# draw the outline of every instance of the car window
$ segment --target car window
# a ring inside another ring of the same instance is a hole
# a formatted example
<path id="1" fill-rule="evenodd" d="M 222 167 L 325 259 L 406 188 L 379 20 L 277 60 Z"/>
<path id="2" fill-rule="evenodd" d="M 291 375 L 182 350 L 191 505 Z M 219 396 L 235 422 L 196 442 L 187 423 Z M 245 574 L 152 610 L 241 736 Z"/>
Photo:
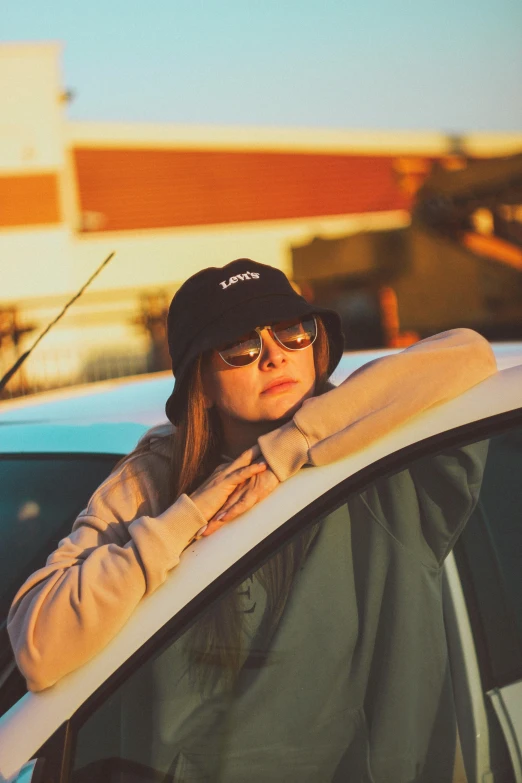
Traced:
<path id="1" fill-rule="evenodd" d="M 239 585 L 213 599 L 188 627 L 173 626 L 169 639 L 163 633 L 136 662 L 78 713 L 72 721 L 74 744 L 70 779 L 76 783 L 87 781 L 238 781 L 340 781 L 356 779 L 386 782 L 427 779 L 452 779 L 456 729 L 441 597 L 442 565 L 468 520 L 475 526 L 484 491 L 489 509 L 494 502 L 495 478 L 509 438 L 502 436 L 444 449 L 409 461 L 351 492 L 340 486 L 318 512 L 311 510 L 287 523 L 294 536 L 246 572 L 237 570 Z M 510 575 L 520 593 L 522 568 Z M 516 471 L 509 471 L 509 481 L 519 481 Z"/>
<path id="2" fill-rule="evenodd" d="M 12 457 L 0 457 L 0 628 L 5 622 L 7 612 L 17 590 L 33 571 L 44 565 L 47 557 L 63 535 L 69 532 L 76 516 L 85 506 L 91 494 L 110 472 L 118 457 L 111 455 L 104 455 Z"/>
<path id="3" fill-rule="evenodd" d="M 455 552 L 476 639 L 482 678 L 486 691 L 522 679 L 522 429 L 515 429 L 491 439 L 487 467 L 483 479 L 479 500 Z"/>

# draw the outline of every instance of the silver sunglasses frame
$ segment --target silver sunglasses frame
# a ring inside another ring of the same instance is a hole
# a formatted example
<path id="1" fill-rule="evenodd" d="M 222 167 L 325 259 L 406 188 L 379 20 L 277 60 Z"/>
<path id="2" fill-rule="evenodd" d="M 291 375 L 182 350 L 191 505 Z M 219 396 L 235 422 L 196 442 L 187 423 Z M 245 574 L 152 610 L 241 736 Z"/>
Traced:
<path id="1" fill-rule="evenodd" d="M 310 344 L 299 348 L 289 348 L 280 341 L 270 325 L 264 326 L 259 326 L 252 330 L 258 333 L 260 342 L 260 349 L 256 358 L 244 365 L 238 365 L 232 364 L 226 360 L 220 351 L 217 351 L 220 357 L 227 365 L 236 369 L 241 369 L 252 365 L 259 361 L 263 350 L 263 341 L 262 330 L 267 329 L 275 340 L 284 350 L 292 352 L 301 351 L 305 350 L 313 345 L 317 337 L 318 330 L 317 327 L 317 321 L 315 315 L 310 316 L 314 322 L 315 328 L 315 334 Z M 301 322 L 305 320 L 310 320 L 308 318 L 300 318 Z"/>

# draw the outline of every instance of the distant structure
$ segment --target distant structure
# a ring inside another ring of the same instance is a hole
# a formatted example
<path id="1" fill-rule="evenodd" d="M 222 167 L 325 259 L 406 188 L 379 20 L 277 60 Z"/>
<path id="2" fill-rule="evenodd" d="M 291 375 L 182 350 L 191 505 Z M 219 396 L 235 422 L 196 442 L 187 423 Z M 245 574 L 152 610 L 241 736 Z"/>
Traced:
<path id="1" fill-rule="evenodd" d="M 124 352 L 132 372 L 165 365 L 167 358 L 160 349 L 162 313 L 158 310 L 185 278 L 207 265 L 221 265 L 244 255 L 279 267 L 300 284 L 305 295 L 326 298 L 346 314 L 350 308 L 367 327 L 363 343 L 396 344 L 414 339 L 414 332 L 429 331 L 437 321 L 422 323 L 406 313 L 407 298 L 424 314 L 418 291 L 427 285 L 431 296 L 434 275 L 420 276 L 411 296 L 399 270 L 410 266 L 422 240 L 410 224 L 416 194 L 437 167 L 446 170 L 465 161 L 511 156 L 522 150 L 522 134 L 471 134 L 457 141 L 440 133 L 397 133 L 245 128 L 186 127 L 148 124 L 74 123 L 66 118 L 66 106 L 72 94 L 62 83 L 59 44 L 0 44 L 0 354 L 10 357 L 20 350 L 50 312 L 82 285 L 107 253 L 114 249 L 117 255 L 84 300 L 89 314 L 89 345 L 95 354 Z M 79 307 L 66 318 L 60 332 L 49 336 L 45 350 L 75 343 L 75 354 L 57 362 L 77 369 L 87 361 L 77 346 L 86 341 L 87 331 Z M 466 265 L 451 264 L 446 273 L 463 288 L 471 286 Z M 95 377 L 100 364 L 89 360 L 89 377 Z M 458 294 L 464 321 L 469 301 Z M 450 263 L 438 255 L 432 268 Z M 378 319 L 371 315 L 378 297 Z M 465 253 L 485 253 L 476 246 Z"/>
<path id="2" fill-rule="evenodd" d="M 361 232 L 335 239 L 317 237 L 305 245 L 293 247 L 293 275 L 304 291 L 321 305 L 335 307 L 343 318 L 347 347 L 353 349 L 383 346 L 404 346 L 421 337 L 458 326 L 474 327 L 491 340 L 522 339 L 522 154 L 481 160 L 462 157 L 430 162 L 430 172 L 417 193 L 412 206 L 411 224 L 404 228 Z"/>

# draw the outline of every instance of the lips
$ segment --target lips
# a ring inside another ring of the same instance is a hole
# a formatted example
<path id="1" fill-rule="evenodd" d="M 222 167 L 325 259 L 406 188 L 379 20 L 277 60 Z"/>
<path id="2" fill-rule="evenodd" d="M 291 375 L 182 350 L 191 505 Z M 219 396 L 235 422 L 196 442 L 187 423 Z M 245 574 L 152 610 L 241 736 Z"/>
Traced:
<path id="1" fill-rule="evenodd" d="M 283 392 L 292 388 L 297 382 L 293 378 L 287 377 L 280 377 L 282 378 L 275 379 L 265 386 L 260 394 Z"/>

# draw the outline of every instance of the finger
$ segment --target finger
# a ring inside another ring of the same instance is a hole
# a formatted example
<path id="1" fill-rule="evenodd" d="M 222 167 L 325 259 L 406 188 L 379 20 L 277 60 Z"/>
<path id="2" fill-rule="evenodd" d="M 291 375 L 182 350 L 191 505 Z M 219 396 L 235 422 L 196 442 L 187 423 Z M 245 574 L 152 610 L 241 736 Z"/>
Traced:
<path id="1" fill-rule="evenodd" d="M 258 444 L 246 450 L 241 454 L 233 462 L 225 463 L 217 468 L 216 471 L 221 472 L 221 470 L 225 470 L 225 475 L 228 476 L 235 471 L 242 467 L 246 467 L 252 464 L 266 464 L 266 461 L 262 457 Z"/>
<path id="2" fill-rule="evenodd" d="M 253 477 L 233 493 L 214 518 L 229 522 L 268 496 L 277 487 L 279 483 L 275 477 L 267 472 Z"/>
<path id="3" fill-rule="evenodd" d="M 209 522 L 206 530 L 202 535 L 204 536 L 211 535 L 230 521 L 229 515 L 232 508 L 237 509 L 232 518 L 236 518 L 243 511 L 238 509 L 246 510 L 252 505 L 248 502 L 248 506 L 244 504 L 244 497 L 248 494 L 252 494 L 248 489 L 248 485 L 242 485 L 233 493 L 234 499 L 231 497 Z"/>
<path id="4" fill-rule="evenodd" d="M 226 482 L 229 482 L 235 485 L 241 484 L 257 474 L 264 472 L 267 468 L 266 462 L 255 462 L 237 469 L 225 477 Z"/>
<path id="5" fill-rule="evenodd" d="M 246 497 L 253 494 L 256 494 L 257 480 L 257 476 L 255 475 L 248 480 L 237 486 L 236 490 L 231 494 L 220 510 L 216 512 L 215 519 L 220 518 L 232 508 L 242 501 Z"/>
<path id="6" fill-rule="evenodd" d="M 233 521 L 239 516 L 243 514 L 270 494 L 279 483 L 274 476 L 262 473 L 252 477 L 237 487 L 213 518 L 209 521 L 208 526 L 203 536 L 211 535 L 225 525 Z"/>
<path id="7" fill-rule="evenodd" d="M 239 455 L 231 464 L 235 468 L 251 464 L 260 454 L 260 450 L 258 444 L 246 450 Z"/>
<path id="8" fill-rule="evenodd" d="M 236 502 L 237 502 L 245 490 L 245 484 L 248 484 L 250 482 L 245 482 L 237 486 L 229 497 L 220 509 L 216 513 L 213 518 L 214 519 L 219 515 L 224 512 L 228 510 Z"/>
<path id="9" fill-rule="evenodd" d="M 202 537 L 207 537 L 211 535 L 224 526 L 225 522 L 215 520 L 208 523 L 206 528 L 204 532 L 202 533 Z"/>
<path id="10" fill-rule="evenodd" d="M 244 513 L 249 510 L 268 494 L 267 492 L 261 494 L 250 489 L 244 489 L 241 493 L 237 501 L 227 508 L 223 507 L 209 523 L 205 531 L 202 535 L 205 537 L 212 534 L 225 525 L 231 522 Z"/>
<path id="11" fill-rule="evenodd" d="M 202 534 L 203 538 L 211 535 L 225 525 L 229 521 L 227 517 L 229 511 L 220 510 L 216 516 L 212 518 L 208 524 L 206 530 Z"/>
<path id="12" fill-rule="evenodd" d="M 267 471 L 263 471 L 260 473 L 254 474 L 247 480 L 239 484 L 223 505 L 221 509 L 216 513 L 215 518 L 221 516 L 242 501 L 245 497 L 259 498 L 264 497 L 263 488 L 264 485 L 263 478 Z"/>
<path id="13" fill-rule="evenodd" d="M 238 502 L 242 496 L 248 489 L 252 481 L 256 480 L 256 474 L 249 476 L 244 475 L 236 481 L 233 476 L 230 484 L 227 488 L 228 492 L 228 497 L 224 497 L 222 505 L 214 514 L 209 521 L 214 521 L 219 515 L 223 515 L 230 508 Z"/>
<path id="14" fill-rule="evenodd" d="M 250 464 L 251 460 L 248 460 L 244 455 L 248 452 L 243 452 L 239 457 L 234 460 L 230 460 L 226 462 L 220 463 L 212 472 L 211 476 L 215 476 L 220 474 L 226 471 L 227 474 L 232 472 L 240 467 Z"/>
<path id="15" fill-rule="evenodd" d="M 221 526 L 232 521 L 252 508 L 261 498 L 257 492 L 251 490 L 243 493 L 234 504 L 226 509 L 222 509 L 216 516 L 213 521 Z"/>

